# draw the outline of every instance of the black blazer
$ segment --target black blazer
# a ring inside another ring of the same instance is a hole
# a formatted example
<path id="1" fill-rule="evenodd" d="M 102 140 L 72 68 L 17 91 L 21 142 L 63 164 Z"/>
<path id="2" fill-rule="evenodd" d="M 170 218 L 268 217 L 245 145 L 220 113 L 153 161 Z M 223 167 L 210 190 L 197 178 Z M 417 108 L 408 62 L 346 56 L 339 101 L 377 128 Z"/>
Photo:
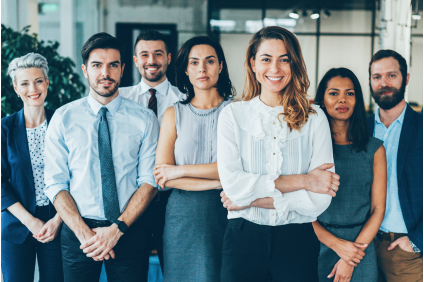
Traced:
<path id="1" fill-rule="evenodd" d="M 23 109 L 18 112 L 6 117 L 1 120 L 1 233 L 2 239 L 16 244 L 20 244 L 24 242 L 30 232 L 28 228 L 22 224 L 19 220 L 6 209 L 17 202 L 20 202 L 27 211 L 33 215 L 35 214 L 36 202 L 34 180 L 26 132 L 24 113 Z M 49 123 L 54 112 L 45 108 L 47 123 Z M 50 217 L 52 217 L 57 213 L 54 207 L 50 202 Z"/>
<path id="2" fill-rule="evenodd" d="M 409 239 L 422 251 L 423 249 L 423 115 L 416 112 L 407 104 L 405 115 L 401 131 L 398 150 L 397 161 L 397 169 L 398 189 L 400 204 L 403 216 L 408 232 Z M 369 136 L 373 136 L 375 120 L 375 116 L 373 115 L 367 118 L 367 123 L 369 132 Z"/>

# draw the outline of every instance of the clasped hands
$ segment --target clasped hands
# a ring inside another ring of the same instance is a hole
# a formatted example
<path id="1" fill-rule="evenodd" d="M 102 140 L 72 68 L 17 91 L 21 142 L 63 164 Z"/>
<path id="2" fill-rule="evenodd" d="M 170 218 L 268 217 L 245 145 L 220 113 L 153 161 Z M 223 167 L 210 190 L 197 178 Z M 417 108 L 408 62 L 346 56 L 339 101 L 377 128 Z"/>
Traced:
<path id="1" fill-rule="evenodd" d="M 341 282 L 349 282 L 351 278 L 354 268 L 362 260 L 365 255 L 364 251 L 369 244 L 365 244 L 339 239 L 338 243 L 332 248 L 337 254 L 340 258 L 333 268 L 331 272 L 328 276 L 328 278 L 334 277 L 334 281 Z"/>
<path id="2" fill-rule="evenodd" d="M 115 223 L 108 227 L 100 227 L 91 229 L 84 235 L 78 240 L 82 243 L 80 247 L 87 256 L 92 258 L 96 261 L 108 260 L 110 258 L 115 259 L 115 254 L 113 248 L 117 243 L 120 238 L 123 234 L 117 227 Z"/>
<path id="3" fill-rule="evenodd" d="M 58 214 L 57 215 L 45 223 L 41 220 L 37 218 L 32 218 L 30 222 L 26 224 L 27 227 L 33 235 L 33 238 L 42 243 L 46 243 L 52 241 L 56 236 L 59 228 L 62 222 L 62 220 Z"/>

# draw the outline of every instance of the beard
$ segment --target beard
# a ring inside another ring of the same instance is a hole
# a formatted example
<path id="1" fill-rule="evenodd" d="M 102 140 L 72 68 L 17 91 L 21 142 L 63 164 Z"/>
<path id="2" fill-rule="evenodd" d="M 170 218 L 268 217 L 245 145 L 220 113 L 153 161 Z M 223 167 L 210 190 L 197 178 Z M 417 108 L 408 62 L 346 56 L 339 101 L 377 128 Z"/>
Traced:
<path id="1" fill-rule="evenodd" d="M 384 110 L 389 110 L 391 109 L 401 102 L 404 98 L 405 91 L 406 85 L 405 86 L 402 82 L 402 86 L 398 89 L 394 87 L 384 87 L 379 89 L 375 91 L 374 92 L 370 85 L 370 91 L 372 96 L 379 107 Z M 389 91 L 393 93 L 390 95 L 382 95 L 382 93 L 387 92 Z"/>
<path id="2" fill-rule="evenodd" d="M 160 65 L 145 65 L 140 68 L 140 70 L 141 76 L 146 79 L 146 80 L 151 82 L 155 82 L 160 80 L 166 75 L 167 67 L 163 66 L 161 70 L 160 70 L 155 74 L 151 74 L 146 71 L 145 68 L 150 67 L 160 67 Z"/>
<path id="3" fill-rule="evenodd" d="M 110 78 L 100 79 L 95 81 L 91 81 L 88 75 L 88 81 L 91 88 L 95 92 L 99 95 L 103 97 L 109 97 L 114 95 L 118 89 L 120 84 L 120 81 L 118 81 L 118 82 Z M 100 86 L 99 86 L 102 81 L 109 81 L 115 84 L 113 88 L 110 88 L 106 89 Z"/>

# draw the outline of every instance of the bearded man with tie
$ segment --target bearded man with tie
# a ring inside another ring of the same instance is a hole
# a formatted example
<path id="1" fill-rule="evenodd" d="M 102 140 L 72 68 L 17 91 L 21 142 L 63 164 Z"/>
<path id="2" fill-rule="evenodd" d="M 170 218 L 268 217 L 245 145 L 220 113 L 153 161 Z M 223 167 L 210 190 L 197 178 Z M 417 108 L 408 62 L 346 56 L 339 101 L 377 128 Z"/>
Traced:
<path id="1" fill-rule="evenodd" d="M 165 110 L 177 102 L 186 98 L 186 95 L 180 92 L 177 87 L 171 85 L 166 76 L 166 72 L 168 67 L 171 62 L 171 55 L 166 37 L 158 31 L 147 31 L 140 34 L 135 41 L 133 59 L 142 77 L 140 83 L 134 86 L 121 88 L 119 90 L 121 95 L 140 104 L 153 110 L 157 116 L 160 125 Z M 148 252 L 144 256 L 148 257 L 151 250 L 157 250 L 162 270 L 163 272 L 163 232 L 165 221 L 165 216 L 167 201 L 172 190 L 164 189 L 160 190 L 149 206 L 146 212 L 148 229 L 151 236 L 149 242 Z"/>
<path id="2" fill-rule="evenodd" d="M 106 33 L 99 33 L 92 36 L 84 45 L 81 52 L 83 61 L 82 68 L 90 86 L 90 92 L 88 96 L 63 106 L 57 110 L 51 121 L 46 136 L 46 161 L 45 170 L 46 194 L 53 203 L 64 222 L 61 235 L 62 251 L 65 281 L 99 281 L 103 260 L 105 264 L 108 281 L 147 281 L 147 270 L 139 265 L 148 262 L 141 254 L 146 253 L 148 233 L 145 223 L 145 216 L 141 216 L 157 192 L 153 172 L 159 129 L 159 125 L 156 115 L 149 109 L 120 96 L 118 89 L 124 68 L 122 63 L 123 47 L 121 41 Z"/>

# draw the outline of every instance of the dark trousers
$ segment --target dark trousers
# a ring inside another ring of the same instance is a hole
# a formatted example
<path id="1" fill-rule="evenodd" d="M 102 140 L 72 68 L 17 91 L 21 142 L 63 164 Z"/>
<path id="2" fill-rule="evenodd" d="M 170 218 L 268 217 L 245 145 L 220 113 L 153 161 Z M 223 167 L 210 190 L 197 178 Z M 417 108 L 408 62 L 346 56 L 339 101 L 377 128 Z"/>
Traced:
<path id="1" fill-rule="evenodd" d="M 41 243 L 34 239 L 30 233 L 23 244 L 16 244 L 3 240 L 1 242 L 1 267 L 4 279 L 5 282 L 34 282 L 35 261 L 37 257 L 39 269 L 40 281 L 45 282 L 58 282 L 63 281 L 63 276 L 62 261 L 60 239 L 60 232 L 53 241 L 46 243 Z M 44 206 L 42 207 L 36 207 L 35 217 L 45 222 L 51 219 L 49 215 L 49 206 Z"/>
<path id="2" fill-rule="evenodd" d="M 148 244 L 147 251 L 145 256 L 149 257 L 152 250 L 156 249 L 158 254 L 159 260 L 161 266 L 162 272 L 164 272 L 163 257 L 163 235 L 165 220 L 166 206 L 170 195 L 172 190 L 167 191 L 159 191 L 146 210 L 145 214 L 147 223 L 148 233 L 150 234 Z"/>
<path id="3" fill-rule="evenodd" d="M 280 282 L 311 282 L 318 281 L 318 270 L 319 242 L 315 234 L 311 223 L 297 224 L 291 224 L 279 226 L 268 226 L 256 224 L 241 218 L 229 220 L 224 238 L 222 257 L 221 282 L 237 282 L 242 281 L 263 282 L 267 281 Z"/>
<path id="4" fill-rule="evenodd" d="M 142 217 L 135 221 L 120 239 L 113 249 L 115 253 L 115 259 L 104 260 L 108 282 L 113 282 L 117 281 L 128 282 L 132 281 L 137 282 L 147 281 L 148 263 L 142 254 L 146 251 L 146 232 Z M 103 262 L 101 261 L 95 261 L 87 256 L 80 247 L 81 244 L 75 235 L 65 223 L 62 229 L 62 234 L 61 238 L 62 244 L 63 268 L 66 282 L 86 282 L 99 281 Z M 88 219 L 83 219 L 89 228 L 105 227 L 112 225 L 108 220 L 100 221 Z M 146 267 L 139 267 L 142 265 L 146 265 Z"/>

